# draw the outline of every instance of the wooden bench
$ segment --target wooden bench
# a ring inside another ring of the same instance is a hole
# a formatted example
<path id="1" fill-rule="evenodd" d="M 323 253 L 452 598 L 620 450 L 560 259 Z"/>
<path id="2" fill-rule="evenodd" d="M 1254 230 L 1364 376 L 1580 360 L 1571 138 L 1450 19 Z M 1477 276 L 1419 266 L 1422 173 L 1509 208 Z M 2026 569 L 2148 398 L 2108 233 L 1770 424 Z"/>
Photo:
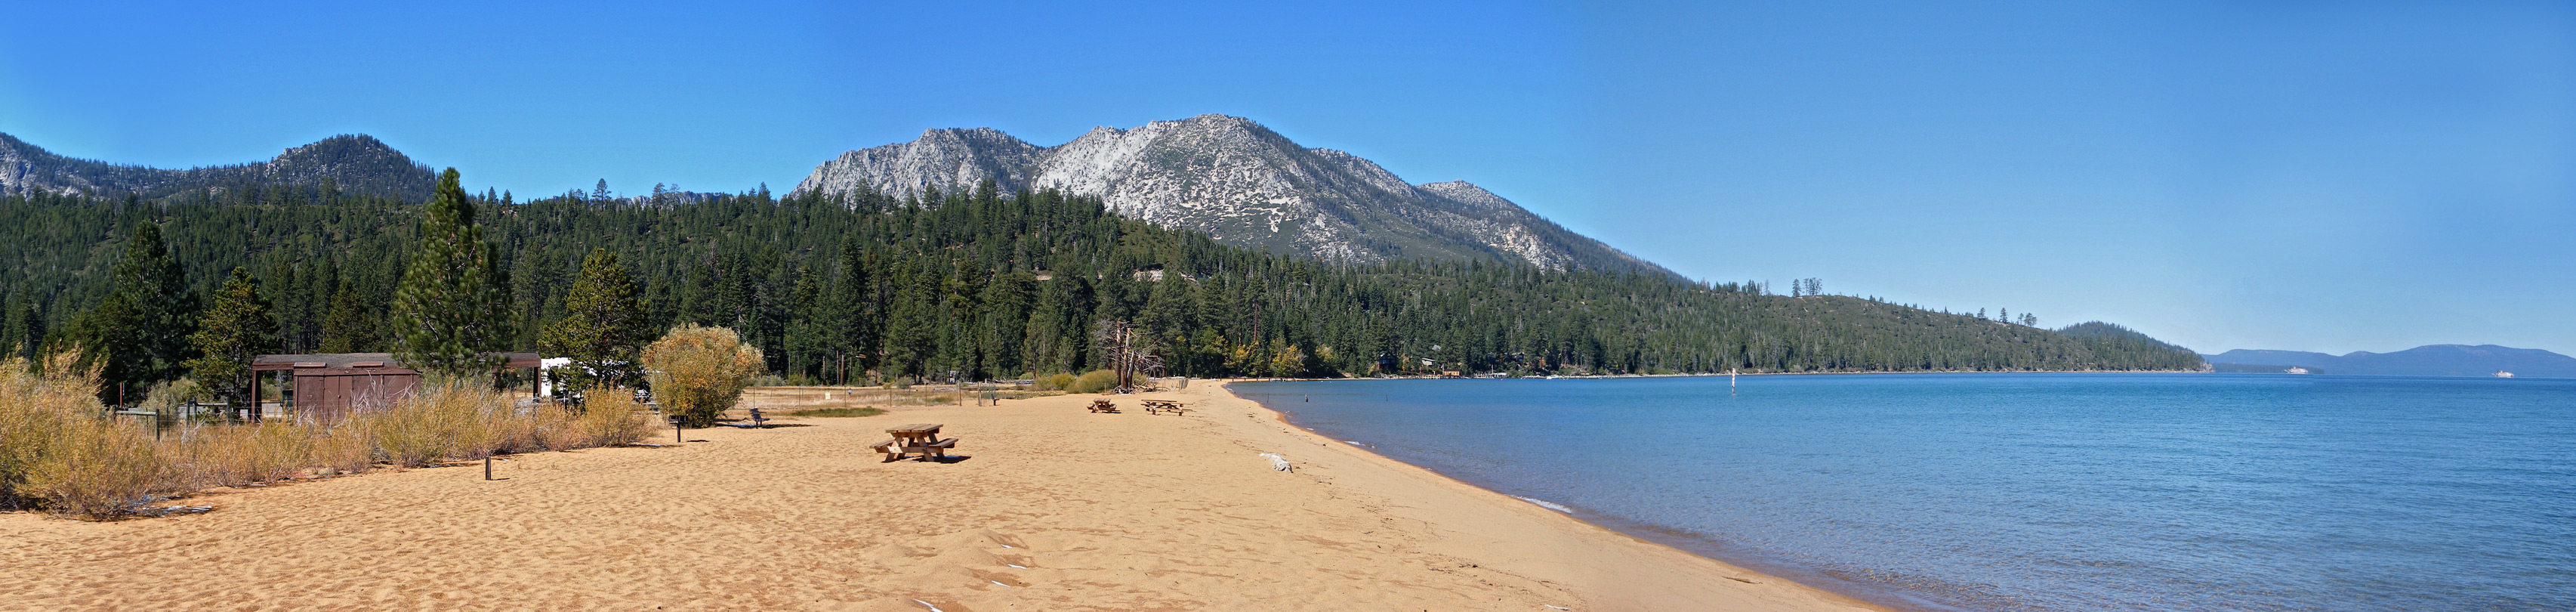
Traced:
<path id="1" fill-rule="evenodd" d="M 1109 400 L 1101 399 L 1099 400 L 1094 400 L 1088 407 L 1089 412 L 1096 413 L 1118 413 L 1119 411 L 1114 403 Z"/>
<path id="2" fill-rule="evenodd" d="M 886 430 L 893 437 L 875 444 L 870 447 L 885 456 L 884 461 L 889 462 L 902 458 L 906 454 L 919 454 L 919 459 L 927 461 L 945 459 L 948 451 L 953 449 L 958 442 L 956 438 L 937 439 L 941 424 L 911 424 Z"/>
<path id="3" fill-rule="evenodd" d="M 1147 400 L 1142 402 L 1149 413 L 1158 414 L 1166 412 L 1176 415 L 1186 416 L 1189 410 L 1183 403 L 1165 400 Z"/>
<path id="4" fill-rule="evenodd" d="M 900 440 L 888 439 L 873 445 L 872 449 L 884 455 L 884 461 L 889 462 L 897 460 L 908 454 L 919 453 L 922 460 L 946 459 L 946 451 L 953 449 L 958 441 L 956 438 L 947 438 L 924 444 L 905 444 Z"/>

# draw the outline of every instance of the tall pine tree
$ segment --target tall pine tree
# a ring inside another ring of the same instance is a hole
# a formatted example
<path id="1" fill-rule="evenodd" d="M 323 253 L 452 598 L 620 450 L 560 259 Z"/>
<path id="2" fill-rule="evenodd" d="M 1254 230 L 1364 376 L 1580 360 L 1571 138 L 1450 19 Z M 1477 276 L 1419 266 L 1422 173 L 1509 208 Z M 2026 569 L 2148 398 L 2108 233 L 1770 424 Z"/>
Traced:
<path id="1" fill-rule="evenodd" d="M 120 260 L 112 267 L 113 289 L 107 297 L 85 314 L 70 338 L 85 353 L 84 361 L 102 367 L 102 397 L 114 401 L 120 386 L 138 390 L 152 383 L 179 377 L 191 350 L 187 337 L 192 330 L 197 303 L 196 296 L 187 290 L 183 266 L 170 252 L 157 222 L 145 221 L 137 224 Z"/>
<path id="2" fill-rule="evenodd" d="M 198 382 L 221 396 L 246 401 L 257 400 L 246 396 L 252 377 L 250 366 L 252 358 L 264 351 L 275 350 L 279 342 L 279 327 L 272 315 L 270 302 L 261 292 L 260 284 L 244 268 L 236 267 L 214 296 L 214 301 L 199 320 L 197 331 L 188 338 L 200 356 L 186 362 Z"/>
<path id="3" fill-rule="evenodd" d="M 396 359 L 409 367 L 449 376 L 477 376 L 491 373 L 502 365 L 500 356 L 486 352 L 504 348 L 496 345 L 509 338 L 507 293 L 499 284 L 496 250 L 482 238 L 482 229 L 476 224 L 474 203 L 460 185 L 460 174 L 452 167 L 443 172 L 431 202 L 426 207 L 412 261 L 395 293 L 392 312 Z"/>
<path id="4" fill-rule="evenodd" d="M 599 384 L 628 387 L 640 382 L 636 365 L 641 347 L 652 339 L 652 330 L 645 320 L 646 310 L 639 298 L 637 287 L 616 256 L 603 248 L 597 248 L 585 259 L 579 277 L 564 298 L 565 314 L 544 330 L 541 345 L 547 353 L 574 360 L 573 371 L 561 373 L 565 380 L 581 387 Z"/>

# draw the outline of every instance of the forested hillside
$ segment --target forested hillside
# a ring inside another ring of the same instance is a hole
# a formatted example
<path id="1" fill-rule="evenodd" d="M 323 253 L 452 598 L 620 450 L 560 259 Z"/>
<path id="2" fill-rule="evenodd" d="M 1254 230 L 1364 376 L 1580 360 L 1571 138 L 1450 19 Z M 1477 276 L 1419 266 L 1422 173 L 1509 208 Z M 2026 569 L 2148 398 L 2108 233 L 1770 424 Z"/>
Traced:
<path id="1" fill-rule="evenodd" d="M 733 327 L 766 351 L 772 371 L 819 380 L 865 380 L 872 371 L 888 376 L 995 378 L 1096 367 L 1092 333 L 1099 321 L 1132 321 L 1149 334 L 1174 375 L 1328 376 L 1441 371 L 1544 373 L 2194 369 L 2198 356 L 2140 336 L 2060 334 L 2049 330 L 1850 297 L 1766 295 L 1750 283 L 1690 283 L 1657 274 L 1545 271 L 1530 266 L 1402 261 L 1356 266 L 1265 254 L 1106 213 L 1098 200 L 1041 192 L 1006 197 L 989 189 L 898 200 L 871 192 L 777 199 L 765 191 L 696 202 L 609 200 L 576 193 L 525 202 L 491 194 L 474 197 L 483 234 L 496 248 L 515 344 L 488 348 L 533 349 L 540 329 L 564 312 L 564 292 L 593 248 L 610 250 L 642 286 L 649 324 L 698 323 Z M 1 283 L 8 318 L 0 342 L 22 353 L 80 336 L 82 317 L 112 291 L 112 272 L 140 224 L 158 222 L 189 293 L 206 296 L 237 266 L 248 268 L 273 306 L 281 352 L 386 350 L 385 317 L 419 224 L 419 205 L 304 186 L 253 185 L 211 196 L 198 192 L 155 201 L 44 195 L 0 199 L 0 259 L 17 272 Z"/>

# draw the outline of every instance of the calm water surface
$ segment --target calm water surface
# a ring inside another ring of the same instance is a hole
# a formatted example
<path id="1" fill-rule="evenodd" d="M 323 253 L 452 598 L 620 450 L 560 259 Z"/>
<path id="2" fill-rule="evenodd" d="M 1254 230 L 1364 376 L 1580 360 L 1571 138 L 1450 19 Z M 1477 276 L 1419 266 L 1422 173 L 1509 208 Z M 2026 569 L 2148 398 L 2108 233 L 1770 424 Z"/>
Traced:
<path id="1" fill-rule="evenodd" d="M 1290 414 L 1297 424 L 1493 490 L 1570 507 L 1578 516 L 1716 557 L 1902 608 L 1941 610 L 2576 610 L 2576 380 L 2189 374 L 1964 374 L 1746 377 L 1731 395 L 1727 378 L 1361 381 L 1237 383 L 1235 392 Z"/>

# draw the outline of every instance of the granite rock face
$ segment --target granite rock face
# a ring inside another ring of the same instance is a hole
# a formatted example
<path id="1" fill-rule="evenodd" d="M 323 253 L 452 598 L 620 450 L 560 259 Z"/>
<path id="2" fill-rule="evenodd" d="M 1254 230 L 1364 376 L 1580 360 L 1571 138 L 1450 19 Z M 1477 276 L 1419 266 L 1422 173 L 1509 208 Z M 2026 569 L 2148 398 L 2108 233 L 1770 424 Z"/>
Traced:
<path id="1" fill-rule="evenodd" d="M 834 194 L 871 190 L 899 197 L 969 188 L 991 179 L 1005 192 L 1051 189 L 1102 199 L 1114 212 L 1163 226 L 1206 232 L 1221 242 L 1328 260 L 1372 262 L 1406 258 L 1502 261 L 1553 269 L 1626 270 L 1671 274 L 1666 270 L 1551 223 L 1494 194 L 1464 181 L 1411 185 L 1370 161 L 1339 151 L 1303 147 L 1249 119 L 1214 114 L 1126 129 L 1097 128 L 1065 144 L 1042 148 L 988 128 L 927 130 L 918 140 L 849 152 L 816 168 L 795 191 Z"/>
<path id="2" fill-rule="evenodd" d="M 0 194 L 29 195 L 43 193 L 112 196 L 131 194 L 153 199 L 199 189 L 218 190 L 246 183 L 272 183 L 314 185 L 331 182 L 344 192 L 386 196 L 411 201 L 426 201 L 435 185 L 435 173 L 369 135 L 342 135 L 287 150 L 267 162 L 177 170 L 118 164 L 62 156 L 0 133 Z"/>

